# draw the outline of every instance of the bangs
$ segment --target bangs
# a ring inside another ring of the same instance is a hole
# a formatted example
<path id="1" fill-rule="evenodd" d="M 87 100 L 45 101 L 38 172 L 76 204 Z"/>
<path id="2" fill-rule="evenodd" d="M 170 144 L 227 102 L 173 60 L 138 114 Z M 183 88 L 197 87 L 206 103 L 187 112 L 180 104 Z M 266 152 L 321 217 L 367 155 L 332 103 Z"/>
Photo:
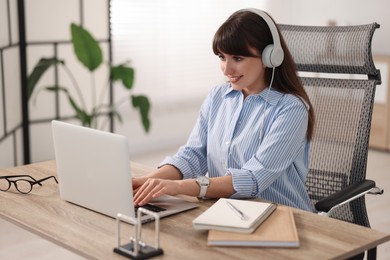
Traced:
<path id="1" fill-rule="evenodd" d="M 214 36 L 213 43 L 213 51 L 216 56 L 222 52 L 230 55 L 234 55 L 250 57 L 256 57 L 256 55 L 252 53 L 250 49 L 252 45 L 250 42 L 250 38 L 243 30 L 239 30 L 237 27 L 232 24 L 224 23 L 219 29 Z"/>

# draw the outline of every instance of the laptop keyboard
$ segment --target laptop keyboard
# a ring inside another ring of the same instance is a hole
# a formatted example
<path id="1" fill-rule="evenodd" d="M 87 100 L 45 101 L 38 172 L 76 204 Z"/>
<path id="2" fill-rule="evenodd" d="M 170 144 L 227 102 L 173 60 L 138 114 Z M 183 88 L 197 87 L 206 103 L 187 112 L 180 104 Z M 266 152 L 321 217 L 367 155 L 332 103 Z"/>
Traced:
<path id="1" fill-rule="evenodd" d="M 150 204 L 146 204 L 141 207 L 144 208 L 153 212 L 159 212 L 164 211 L 167 209 L 154 205 Z M 137 213 L 139 206 L 135 206 L 135 212 L 137 215 Z"/>

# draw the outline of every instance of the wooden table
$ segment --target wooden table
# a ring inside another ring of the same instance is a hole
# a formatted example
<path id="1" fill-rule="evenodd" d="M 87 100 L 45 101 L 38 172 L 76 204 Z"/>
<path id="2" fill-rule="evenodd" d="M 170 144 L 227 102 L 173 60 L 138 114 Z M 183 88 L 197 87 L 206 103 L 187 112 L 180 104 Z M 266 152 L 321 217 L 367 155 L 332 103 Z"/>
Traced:
<path id="1" fill-rule="evenodd" d="M 300 248 L 248 248 L 210 247 L 206 246 L 207 232 L 195 230 L 192 226 L 192 220 L 210 206 L 214 201 L 210 200 L 206 201 L 199 201 L 199 208 L 161 219 L 160 236 L 160 244 L 165 254 L 152 259 L 277 259 L 344 259 L 390 240 L 390 235 L 375 230 L 295 209 L 294 214 L 300 241 Z M 52 179 L 44 182 L 41 187 L 36 186 L 30 194 L 26 195 L 18 193 L 12 186 L 8 192 L 0 192 L 0 216 L 9 221 L 80 255 L 91 259 L 126 259 L 112 251 L 116 245 L 116 220 L 106 216 L 69 203 L 60 199 L 58 186 Z M 28 174 L 36 178 L 40 178 L 51 175 L 56 175 L 55 160 L 7 169 L 0 170 L 0 176 L 19 174 Z M 149 243 L 154 244 L 154 223 L 143 224 L 142 238 Z M 132 170 L 134 175 L 142 175 L 151 169 L 140 164 L 132 163 Z M 129 233 L 122 236 L 122 243 L 127 243 L 129 235 L 133 233 L 133 227 L 125 223 L 121 229 Z"/>

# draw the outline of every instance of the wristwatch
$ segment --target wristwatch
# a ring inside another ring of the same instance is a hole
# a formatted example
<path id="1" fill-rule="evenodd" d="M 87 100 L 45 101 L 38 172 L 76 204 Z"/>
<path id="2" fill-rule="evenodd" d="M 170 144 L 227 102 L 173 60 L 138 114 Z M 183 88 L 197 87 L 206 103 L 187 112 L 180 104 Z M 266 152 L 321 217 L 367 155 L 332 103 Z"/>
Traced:
<path id="1" fill-rule="evenodd" d="M 199 193 L 198 198 L 203 198 L 206 194 L 210 181 L 208 177 L 204 176 L 199 176 L 196 180 L 200 188 L 200 192 Z"/>

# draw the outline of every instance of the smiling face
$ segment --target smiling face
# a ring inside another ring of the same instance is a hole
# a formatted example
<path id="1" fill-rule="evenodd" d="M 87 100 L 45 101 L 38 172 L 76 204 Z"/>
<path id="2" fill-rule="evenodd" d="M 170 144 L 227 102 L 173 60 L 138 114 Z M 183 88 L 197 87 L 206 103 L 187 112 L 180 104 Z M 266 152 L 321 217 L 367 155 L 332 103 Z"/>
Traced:
<path id="1" fill-rule="evenodd" d="M 242 91 L 245 97 L 252 94 L 256 94 L 260 92 L 267 87 L 264 78 L 265 69 L 259 54 L 255 53 L 256 52 L 254 49 L 250 49 L 253 53 L 253 57 L 233 55 L 227 54 L 219 51 L 218 57 L 220 58 L 220 65 L 221 69 L 224 74 L 228 79 L 231 84 L 232 88 L 239 91 Z"/>
<path id="2" fill-rule="evenodd" d="M 214 36 L 212 46 L 214 54 L 220 57 L 220 66 L 224 74 L 230 81 L 233 89 L 242 91 L 245 97 L 251 94 L 259 93 L 269 85 L 271 81 L 271 74 L 265 68 L 262 63 L 261 54 L 266 46 L 273 43 L 271 32 L 266 22 L 259 16 L 251 12 L 237 12 L 232 15 L 219 27 Z"/>

